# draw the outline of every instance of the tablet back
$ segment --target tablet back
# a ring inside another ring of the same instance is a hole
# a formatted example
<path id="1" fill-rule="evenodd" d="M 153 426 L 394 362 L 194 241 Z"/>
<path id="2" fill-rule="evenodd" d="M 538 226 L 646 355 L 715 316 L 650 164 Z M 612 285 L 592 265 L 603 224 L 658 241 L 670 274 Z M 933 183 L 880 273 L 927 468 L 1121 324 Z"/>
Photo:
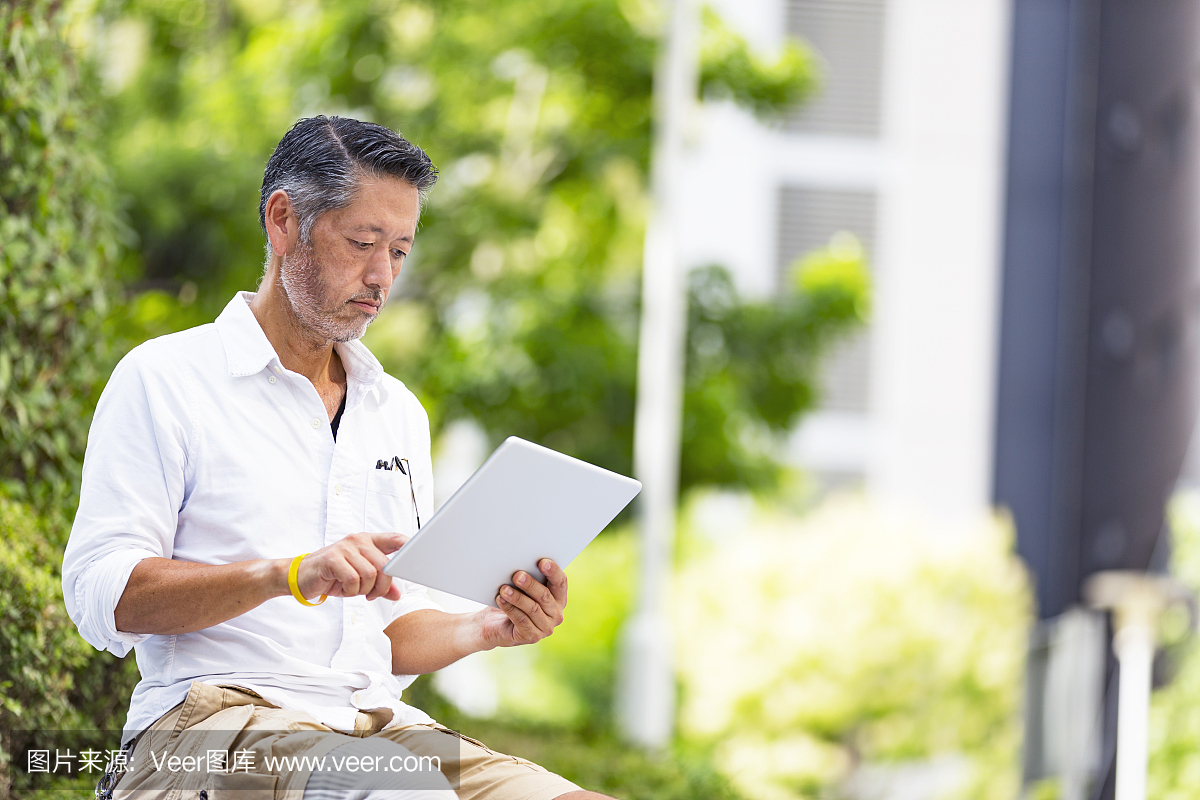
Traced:
<path id="1" fill-rule="evenodd" d="M 495 598 L 502 584 L 511 584 L 513 572 L 521 569 L 538 578 L 537 561 L 548 557 L 565 568 L 641 490 L 640 482 L 515 437 L 509 437 L 393 558 L 384 570 L 388 574 L 495 607 Z"/>

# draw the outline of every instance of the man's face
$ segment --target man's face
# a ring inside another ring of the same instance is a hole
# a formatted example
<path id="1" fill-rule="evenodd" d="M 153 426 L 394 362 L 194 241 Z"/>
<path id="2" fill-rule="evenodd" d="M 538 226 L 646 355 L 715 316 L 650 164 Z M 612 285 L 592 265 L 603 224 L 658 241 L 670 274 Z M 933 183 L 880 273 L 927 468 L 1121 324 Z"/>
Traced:
<path id="1" fill-rule="evenodd" d="M 297 240 L 282 260 L 281 279 L 292 310 L 301 325 L 327 341 L 344 342 L 360 338 L 368 325 L 377 315 L 413 244 L 419 213 L 419 196 L 416 188 L 400 179 L 389 177 L 366 177 L 360 185 L 357 197 L 349 207 L 323 213 L 311 229 L 311 245 Z"/>

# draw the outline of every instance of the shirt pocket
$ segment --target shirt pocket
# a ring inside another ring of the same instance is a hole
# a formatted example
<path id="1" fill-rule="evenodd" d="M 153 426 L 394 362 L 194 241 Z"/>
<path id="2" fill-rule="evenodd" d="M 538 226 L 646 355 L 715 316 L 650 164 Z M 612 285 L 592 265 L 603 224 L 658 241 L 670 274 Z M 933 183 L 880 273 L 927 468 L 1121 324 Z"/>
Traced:
<path id="1" fill-rule="evenodd" d="M 369 533 L 382 532 L 399 532 L 410 536 L 416 532 L 415 511 L 413 504 L 413 491 L 408 476 L 397 470 L 380 470 L 368 470 L 366 483 L 364 517 L 364 530 Z"/>

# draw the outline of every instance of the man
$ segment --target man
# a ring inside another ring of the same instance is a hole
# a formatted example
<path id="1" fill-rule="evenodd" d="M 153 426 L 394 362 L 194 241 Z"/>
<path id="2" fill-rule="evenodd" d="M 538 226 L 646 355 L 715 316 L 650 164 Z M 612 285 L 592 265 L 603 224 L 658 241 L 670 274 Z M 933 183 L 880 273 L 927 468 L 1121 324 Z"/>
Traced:
<path id="1" fill-rule="evenodd" d="M 529 762 L 495 753 L 448 730 L 399 699 L 404 686 L 475 651 L 537 642 L 559 625 L 567 598 L 567 577 L 550 560 L 538 564 L 546 584 L 521 571 L 497 594 L 498 607 L 455 616 L 437 609 L 421 586 L 389 578 L 381 568 L 433 509 L 428 419 L 416 398 L 357 341 L 378 313 L 414 242 L 422 200 L 437 178 L 424 151 L 384 127 L 347 118 L 301 119 L 283 138 L 266 166 L 258 214 L 268 243 L 261 289 L 236 295 L 215 322 L 145 343 L 119 363 L 97 407 L 85 460 L 80 504 L 64 559 L 63 584 L 68 611 L 87 642 L 122 656 L 134 647 L 142 677 L 133 694 L 124 739 L 132 743 L 132 768 L 117 784 L 115 796 L 145 791 L 155 796 L 201 796 L 258 787 L 275 797 L 383 797 L 387 787 L 408 787 L 410 798 L 452 785 L 461 798 L 600 798 Z M 271 771 L 281 755 L 341 756 L 357 764 L 416 764 L 437 754 L 448 777 L 374 780 L 322 765 Z M 189 779 L 155 766 L 167 757 L 217 753 L 227 768 Z"/>

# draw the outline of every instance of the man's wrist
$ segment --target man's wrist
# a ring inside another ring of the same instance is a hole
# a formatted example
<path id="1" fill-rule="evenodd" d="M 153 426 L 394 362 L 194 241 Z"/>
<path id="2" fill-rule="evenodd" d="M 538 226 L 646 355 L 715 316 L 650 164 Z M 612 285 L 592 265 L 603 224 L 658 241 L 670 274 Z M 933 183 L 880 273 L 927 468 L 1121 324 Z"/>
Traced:
<path id="1" fill-rule="evenodd" d="M 264 588 L 265 599 L 271 599 L 282 596 L 290 596 L 291 592 L 288 583 L 288 571 L 290 564 L 290 559 L 277 559 L 263 560 L 258 564 L 262 574 L 258 576 L 257 583 Z"/>
<path id="2" fill-rule="evenodd" d="M 488 651 L 497 647 L 498 643 L 487 639 L 485 634 L 487 618 L 491 609 L 486 607 L 461 616 L 460 635 L 456 639 L 460 653 L 460 658 L 478 652 Z"/>

